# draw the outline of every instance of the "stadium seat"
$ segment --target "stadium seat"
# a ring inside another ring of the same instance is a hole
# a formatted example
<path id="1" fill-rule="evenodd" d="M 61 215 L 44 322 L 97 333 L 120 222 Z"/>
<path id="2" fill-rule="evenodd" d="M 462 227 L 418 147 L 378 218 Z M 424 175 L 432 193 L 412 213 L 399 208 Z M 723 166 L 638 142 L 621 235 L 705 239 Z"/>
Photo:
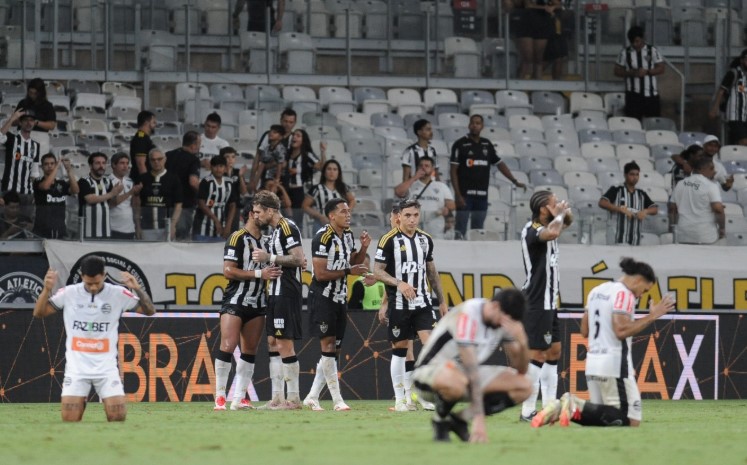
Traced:
<path id="1" fill-rule="evenodd" d="M 575 129 L 578 131 L 588 129 L 609 130 L 606 118 L 606 115 L 595 113 L 591 115 L 577 116 L 574 120 Z"/>
<path id="2" fill-rule="evenodd" d="M 551 185 L 564 186 L 563 178 L 558 172 L 553 169 L 549 169 L 547 170 L 533 170 L 529 172 L 529 179 L 531 184 L 536 185 Z"/>
<path id="3" fill-rule="evenodd" d="M 634 118 L 626 117 L 610 117 L 607 122 L 608 122 L 608 126 L 611 131 L 621 130 L 625 130 L 642 131 L 641 123 L 638 119 Z"/>
<path id="4" fill-rule="evenodd" d="M 426 111 L 431 112 L 435 115 L 442 113 L 458 113 L 462 110 L 456 94 L 453 90 L 441 88 L 429 88 L 424 91 L 423 97 Z"/>
<path id="5" fill-rule="evenodd" d="M 456 78 L 476 78 L 481 76 L 481 54 L 474 40 L 466 37 L 446 37 L 444 40 L 444 52 L 447 64 L 447 68 L 451 70 L 451 74 Z"/>
<path id="6" fill-rule="evenodd" d="M 287 32 L 279 34 L 279 59 L 278 68 L 290 74 L 313 74 L 315 67 L 315 50 L 310 36 L 306 34 L 293 32 Z"/>
<path id="7" fill-rule="evenodd" d="M 582 92 L 572 92 L 570 98 L 570 111 L 574 116 L 583 110 L 588 110 L 597 111 L 603 114 L 607 114 L 604 108 L 604 103 L 601 97 L 597 94 Z"/>
<path id="8" fill-rule="evenodd" d="M 512 144 L 514 148 L 516 155 L 522 158 L 526 157 L 543 158 L 550 158 L 546 145 L 542 142 L 530 141 L 523 141 Z"/>
<path id="9" fill-rule="evenodd" d="M 570 114 L 566 113 L 567 114 L 555 115 L 546 115 L 541 117 L 541 119 L 544 131 L 557 128 L 562 129 L 566 131 L 570 131 L 574 132 L 576 131 L 573 119 Z"/>
<path id="10" fill-rule="evenodd" d="M 700 132 L 681 132 L 678 137 L 680 143 L 685 147 L 687 147 L 694 144 L 701 145 L 706 136 L 706 133 Z"/>
<path id="11" fill-rule="evenodd" d="M 510 129 L 519 128 L 524 128 L 533 129 L 544 132 L 544 127 L 539 117 L 532 115 L 515 115 L 508 118 L 509 126 Z"/>
<path id="12" fill-rule="evenodd" d="M 659 145 L 654 145 L 650 146 L 651 156 L 656 160 L 663 158 L 671 158 L 672 155 L 681 153 L 684 147 L 678 144 L 674 145 L 664 144 Z"/>
<path id="13" fill-rule="evenodd" d="M 319 89 L 319 100 L 328 113 L 335 115 L 341 112 L 353 112 L 357 110 L 357 105 L 350 90 L 343 87 L 326 86 Z"/>
<path id="14" fill-rule="evenodd" d="M 383 39 L 387 37 L 388 22 L 387 3 L 377 0 L 357 0 L 356 5 L 364 13 L 364 33 L 366 38 L 371 39 Z"/>
<path id="15" fill-rule="evenodd" d="M 461 91 L 461 108 L 463 112 L 472 114 L 471 109 L 473 105 L 495 105 L 495 100 L 492 93 L 484 90 L 477 90 L 467 89 Z"/>
<path id="16" fill-rule="evenodd" d="M 558 157 L 554 159 L 554 167 L 559 173 L 563 174 L 567 172 L 571 172 L 576 171 L 584 172 L 589 170 L 589 166 L 587 162 L 584 158 L 576 156 L 577 157 Z"/>
<path id="17" fill-rule="evenodd" d="M 645 134 L 646 134 L 646 143 L 649 145 L 675 144 L 679 144 L 679 139 L 677 133 L 673 131 L 669 130 L 664 130 L 656 129 L 654 130 L 647 130 Z"/>
<path id="18" fill-rule="evenodd" d="M 468 229 L 466 239 L 469 241 L 501 241 L 505 239 L 504 235 L 502 231 L 493 230 L 489 229 Z"/>
<path id="19" fill-rule="evenodd" d="M 409 88 L 394 88 L 387 91 L 387 99 L 391 104 L 393 109 L 401 116 L 411 113 L 425 113 L 425 106 L 419 93 L 417 90 Z"/>
<path id="20" fill-rule="evenodd" d="M 623 116 L 624 112 L 625 100 L 624 93 L 620 92 L 613 92 L 611 93 L 606 93 L 604 96 L 604 107 L 607 115 L 612 116 Z"/>
<path id="21" fill-rule="evenodd" d="M 610 171 L 617 172 L 620 170 L 618 162 L 615 157 L 592 157 L 588 159 L 590 168 L 591 171 L 595 173 L 608 172 Z"/>
<path id="22" fill-rule="evenodd" d="M 731 145 L 724 145 L 720 150 L 719 155 L 722 162 L 734 161 L 743 162 L 747 162 L 747 146 Z"/>
<path id="23" fill-rule="evenodd" d="M 613 136 L 613 141 L 618 144 L 647 144 L 646 137 L 646 133 L 642 131 L 628 130 L 616 130 L 612 132 Z"/>
<path id="24" fill-rule="evenodd" d="M 537 115 L 558 115 L 567 113 L 567 103 L 562 94 L 556 92 L 546 91 L 534 91 L 531 95 L 531 100 L 533 108 L 533 113 Z"/>
<path id="25" fill-rule="evenodd" d="M 579 149 L 577 145 L 573 145 L 562 142 L 547 142 L 548 155 L 552 158 L 560 156 L 573 156 L 579 154 Z"/>
<path id="26" fill-rule="evenodd" d="M 544 134 L 542 130 L 529 128 L 514 128 L 510 130 L 511 138 L 514 142 L 531 141 L 544 142 Z"/>
<path id="27" fill-rule="evenodd" d="M 612 133 L 608 130 L 604 129 L 583 129 L 578 131 L 578 139 L 581 144 L 592 142 L 613 142 L 613 137 Z"/>
<path id="28" fill-rule="evenodd" d="M 588 142 L 581 144 L 580 152 L 581 156 L 587 159 L 613 158 L 616 156 L 615 145 L 610 142 L 601 141 L 599 142 Z"/>
<path id="29" fill-rule="evenodd" d="M 518 109 L 526 112 L 522 114 L 530 114 L 532 107 L 529 101 L 529 97 L 525 92 L 516 90 L 500 90 L 495 93 L 496 104 L 499 108 L 499 112 L 506 114 L 507 109 Z"/>
<path id="30" fill-rule="evenodd" d="M 625 159 L 648 160 L 651 158 L 649 149 L 646 145 L 638 144 L 619 144 L 616 148 L 616 152 L 618 159 Z"/>
<path id="31" fill-rule="evenodd" d="M 570 203 L 573 205 L 579 205 L 583 202 L 595 203 L 599 201 L 603 193 L 600 187 L 596 186 L 596 180 L 591 173 L 566 173 L 563 180 L 567 179 L 579 182 L 568 184 L 568 192 Z M 594 181 L 590 184 L 581 183 L 583 180 Z"/>
<path id="32" fill-rule="evenodd" d="M 557 142 L 564 143 L 571 147 L 579 148 L 579 139 L 577 133 L 574 131 L 567 131 L 561 128 L 553 128 L 545 131 L 545 138 L 548 143 Z"/>
<path id="33" fill-rule="evenodd" d="M 344 38 L 349 37 L 353 39 L 357 39 L 363 37 L 363 13 L 354 1 L 350 0 L 325 0 L 324 4 L 326 9 L 330 14 L 332 18 L 334 27 L 334 37 L 339 38 Z"/>

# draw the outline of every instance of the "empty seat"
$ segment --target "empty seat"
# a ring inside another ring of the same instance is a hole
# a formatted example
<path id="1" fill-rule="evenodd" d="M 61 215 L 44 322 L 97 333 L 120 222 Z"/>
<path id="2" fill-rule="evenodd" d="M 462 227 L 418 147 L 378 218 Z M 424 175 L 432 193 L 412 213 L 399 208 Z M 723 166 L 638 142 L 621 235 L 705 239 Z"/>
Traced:
<path id="1" fill-rule="evenodd" d="M 514 142 L 529 141 L 535 141 L 544 142 L 544 134 L 542 130 L 530 128 L 513 128 L 510 130 L 511 138 Z"/>
<path id="2" fill-rule="evenodd" d="M 647 146 L 640 144 L 619 144 L 616 148 L 616 152 L 618 159 L 625 159 L 648 160 L 651 158 L 649 149 Z"/>
<path id="3" fill-rule="evenodd" d="M 424 101 L 426 111 L 431 112 L 436 115 L 443 113 L 457 113 L 461 111 L 461 107 L 456 94 L 452 89 L 429 88 L 424 91 Z"/>
<path id="4" fill-rule="evenodd" d="M 603 129 L 583 129 L 578 131 L 578 139 L 581 144 L 592 142 L 600 142 L 604 141 L 611 142 L 614 140 L 612 134 L 609 130 Z"/>
<path id="5" fill-rule="evenodd" d="M 560 128 L 554 128 L 545 131 L 545 138 L 548 143 L 557 142 L 564 143 L 568 145 L 568 146 L 579 147 L 579 139 L 577 133 L 573 131 L 568 131 L 564 129 Z"/>
<path id="6" fill-rule="evenodd" d="M 481 54 L 474 40 L 469 38 L 461 37 L 447 37 L 444 41 L 444 51 L 448 67 L 452 70 L 452 76 L 459 78 L 476 78 L 481 76 Z"/>
<path id="7" fill-rule="evenodd" d="M 516 154 L 521 157 L 533 157 L 550 158 L 547 148 L 545 144 L 541 142 L 531 141 L 524 141 L 513 144 Z"/>
<path id="8" fill-rule="evenodd" d="M 598 202 L 603 193 L 600 187 L 596 186 L 596 178 L 590 173 L 569 172 L 565 174 L 564 178 L 568 187 L 568 191 L 569 199 L 572 205 L 579 205 L 586 202 L 593 203 Z M 585 183 L 581 181 L 592 181 L 589 183 Z"/>
<path id="9" fill-rule="evenodd" d="M 571 171 L 589 171 L 589 166 L 585 158 L 579 157 L 558 157 L 554 159 L 554 166 L 557 171 L 562 174 Z"/>
<path id="10" fill-rule="evenodd" d="M 627 130 L 614 130 L 613 133 L 613 139 L 615 143 L 622 144 L 647 144 L 646 135 L 643 131 Z"/>
<path id="11" fill-rule="evenodd" d="M 673 144 L 679 144 L 679 139 L 677 133 L 673 131 L 667 130 L 660 130 L 647 130 L 645 134 L 646 140 L 647 145 Z"/>
<path id="12" fill-rule="evenodd" d="M 369 115 L 363 113 L 353 112 L 345 112 L 343 113 L 339 113 L 336 115 L 338 123 L 342 125 L 346 124 L 349 125 L 360 126 L 369 128 L 371 127 Z"/>
<path id="13" fill-rule="evenodd" d="M 559 128 L 568 131 L 576 131 L 573 119 L 571 115 L 566 113 L 567 114 L 555 115 L 545 115 L 541 117 L 542 124 L 545 131 L 552 129 Z"/>
<path id="14" fill-rule="evenodd" d="M 683 146 L 687 147 L 693 144 L 702 145 L 703 141 L 706 137 L 706 133 L 700 132 L 681 132 L 678 137 L 679 141 Z"/>
<path id="15" fill-rule="evenodd" d="M 462 111 L 466 113 L 471 112 L 471 107 L 474 105 L 495 105 L 494 95 L 491 92 L 483 90 L 461 90 L 461 105 Z"/>
<path id="16" fill-rule="evenodd" d="M 742 162 L 747 162 L 747 146 L 731 145 L 726 145 L 721 148 L 719 154 L 720 157 L 723 162 L 735 161 Z"/>
<path id="17" fill-rule="evenodd" d="M 291 74 L 310 74 L 314 72 L 315 66 L 315 50 L 310 36 L 306 34 L 293 32 L 280 33 L 279 40 L 279 68 Z"/>
<path id="18" fill-rule="evenodd" d="M 623 116 L 624 112 L 625 100 L 624 93 L 620 92 L 613 92 L 611 93 L 606 93 L 604 96 L 604 105 L 606 113 L 610 116 Z"/>
<path id="19" fill-rule="evenodd" d="M 387 91 L 387 99 L 397 113 L 403 116 L 410 113 L 421 113 L 425 112 L 425 106 L 419 93 L 417 90 L 409 88 L 394 88 Z"/>
<path id="20" fill-rule="evenodd" d="M 438 116 L 438 125 L 442 128 L 454 127 L 463 128 L 467 128 L 469 124 L 470 117 L 464 114 L 460 113 L 444 113 L 439 115 Z"/>
<path id="21" fill-rule="evenodd" d="M 531 115 L 514 115 L 508 118 L 509 128 L 524 128 L 535 129 L 544 132 L 544 127 L 541 120 L 537 116 Z"/>
<path id="22" fill-rule="evenodd" d="M 519 164 L 522 172 L 528 173 L 535 170 L 548 170 L 552 169 L 553 165 L 553 161 L 550 157 L 529 156 L 519 158 Z"/>
<path id="23" fill-rule="evenodd" d="M 597 142 L 589 142 L 581 144 L 581 156 L 588 159 L 613 158 L 616 156 L 615 147 L 614 143 L 599 141 Z"/>
<path id="24" fill-rule="evenodd" d="M 341 38 L 349 37 L 352 38 L 361 38 L 363 34 L 363 14 L 352 0 L 325 0 L 325 7 L 332 17 L 334 26 L 334 37 Z"/>
<path id="25" fill-rule="evenodd" d="M 496 92 L 495 96 L 496 100 L 496 104 L 501 112 L 506 113 L 508 109 L 512 109 L 526 110 L 525 114 L 529 114 L 533 106 L 530 104 L 528 95 L 524 91 L 510 90 L 501 90 Z"/>
<path id="26" fill-rule="evenodd" d="M 529 179 L 531 184 L 536 185 L 552 185 L 563 186 L 564 184 L 562 176 L 558 172 L 554 170 L 532 170 L 529 174 Z"/>
<path id="27" fill-rule="evenodd" d="M 606 114 L 602 97 L 597 94 L 582 92 L 572 92 L 570 99 L 570 112 L 575 115 L 579 113 L 582 110 L 588 110 L 597 111 L 603 114 Z"/>
<path id="28" fill-rule="evenodd" d="M 334 115 L 341 112 L 353 112 L 357 110 L 357 105 L 353 98 L 352 92 L 348 89 L 343 87 L 326 86 L 319 89 L 319 99 L 323 107 L 330 113 Z"/>
<path id="29" fill-rule="evenodd" d="M 534 91 L 531 95 L 531 100 L 533 108 L 533 113 L 541 115 L 559 115 L 567 112 L 567 103 L 564 97 L 560 93 L 548 91 Z"/>
<path id="30" fill-rule="evenodd" d="M 387 37 L 388 22 L 387 3 L 377 0 L 358 0 L 356 3 L 358 7 L 364 14 L 364 33 L 366 38 L 373 39 L 383 39 Z"/>
<path id="31" fill-rule="evenodd" d="M 638 119 L 634 118 L 626 117 L 610 117 L 607 122 L 608 126 L 611 131 L 620 130 L 628 130 L 641 131 L 642 129 L 641 123 Z"/>
<path id="32" fill-rule="evenodd" d="M 399 128 L 403 128 L 404 124 L 403 119 L 400 115 L 393 113 L 375 113 L 370 115 L 370 121 L 372 126 L 377 127 L 386 126 Z"/>

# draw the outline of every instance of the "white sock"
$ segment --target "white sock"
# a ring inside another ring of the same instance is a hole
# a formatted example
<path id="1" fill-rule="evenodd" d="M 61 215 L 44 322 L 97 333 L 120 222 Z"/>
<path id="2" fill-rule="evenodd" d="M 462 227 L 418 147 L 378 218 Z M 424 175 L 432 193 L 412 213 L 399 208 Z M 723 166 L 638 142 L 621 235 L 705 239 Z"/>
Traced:
<path id="1" fill-rule="evenodd" d="M 406 358 L 394 355 L 392 355 L 390 371 L 396 402 L 400 402 L 405 399 L 405 387 L 404 383 L 405 373 L 405 364 Z"/>
<path id="2" fill-rule="evenodd" d="M 227 362 L 217 359 L 215 361 L 216 387 L 215 394 L 216 398 L 226 396 L 226 389 L 227 383 L 231 368 L 231 362 Z"/>
<path id="3" fill-rule="evenodd" d="M 336 359 L 333 357 L 327 357 L 323 356 L 320 362 L 327 385 L 334 404 L 337 404 L 343 401 L 340 391 Z"/>
<path id="4" fill-rule="evenodd" d="M 269 368 L 272 390 L 272 400 L 285 400 L 284 390 L 284 386 L 283 365 L 281 357 L 279 356 L 269 356 Z"/>
<path id="5" fill-rule="evenodd" d="M 287 386 L 287 400 L 300 403 L 299 375 L 300 369 L 299 362 L 297 361 L 290 363 L 282 363 L 283 378 Z"/>
<path id="6" fill-rule="evenodd" d="M 558 381 L 557 362 L 553 363 L 545 362 L 542 367 L 540 373 L 540 379 L 542 399 L 542 404 L 544 408 L 548 403 L 556 398 Z"/>
<path id="7" fill-rule="evenodd" d="M 236 360 L 237 365 L 236 372 L 236 384 L 233 402 L 239 402 L 245 398 L 248 386 L 252 379 L 254 371 L 255 365 L 254 363 L 250 363 L 240 358 Z"/>
<path id="8" fill-rule="evenodd" d="M 411 392 L 413 383 L 412 378 L 413 371 L 405 371 L 404 378 L 404 397 L 407 402 L 412 402 Z"/>
<path id="9" fill-rule="evenodd" d="M 536 411 L 536 403 L 539 392 L 539 379 L 541 371 L 540 368 L 530 361 L 528 369 L 527 376 L 532 382 L 532 394 L 522 403 L 522 410 L 521 415 L 527 417 Z"/>
<path id="10" fill-rule="evenodd" d="M 325 357 L 321 357 L 316 366 L 316 371 L 312 386 L 307 397 L 315 400 L 319 400 L 318 399 L 326 381 L 324 371 L 322 367 L 322 363 Z"/>

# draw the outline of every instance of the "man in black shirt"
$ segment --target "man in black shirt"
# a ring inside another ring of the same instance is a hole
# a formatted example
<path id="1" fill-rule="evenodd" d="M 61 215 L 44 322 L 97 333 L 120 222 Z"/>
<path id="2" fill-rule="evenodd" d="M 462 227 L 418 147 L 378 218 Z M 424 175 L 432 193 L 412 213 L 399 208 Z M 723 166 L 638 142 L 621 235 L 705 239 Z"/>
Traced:
<path id="1" fill-rule="evenodd" d="M 130 145 L 130 158 L 132 165 L 130 173 L 130 177 L 136 185 L 139 181 L 139 176 L 150 171 L 150 167 L 148 163 L 148 155 L 155 146 L 150 137 L 154 132 L 157 123 L 155 115 L 149 111 L 141 111 L 138 115 L 137 120 L 138 130 L 131 140 Z"/>
<path id="2" fill-rule="evenodd" d="M 56 129 L 56 113 L 53 106 L 47 99 L 46 87 L 44 81 L 40 78 L 35 78 L 28 82 L 26 97 L 18 103 L 16 110 L 22 109 L 27 111 L 30 110 L 36 115 L 36 122 L 33 130 L 47 132 Z"/>
<path id="3" fill-rule="evenodd" d="M 61 160 L 70 182 L 55 178 L 60 164 L 52 153 L 47 153 L 42 158 L 42 167 L 43 175 L 34 181 L 34 196 L 36 207 L 36 215 L 33 232 L 37 235 L 45 238 L 58 239 L 65 239 L 66 231 L 65 219 L 66 215 L 66 201 L 68 195 L 77 195 L 79 191 L 78 183 L 73 169 L 70 160 L 66 159 Z"/>
<path id="4" fill-rule="evenodd" d="M 517 187 L 526 188 L 524 184 L 516 180 L 507 165 L 499 158 L 491 141 L 480 136 L 483 126 L 483 119 L 481 115 L 474 115 L 470 117 L 469 134 L 455 141 L 452 147 L 451 160 L 451 181 L 455 196 L 457 210 L 456 221 L 456 228 L 462 235 L 466 237 L 467 223 L 471 215 L 471 229 L 482 229 L 487 215 L 488 201 L 487 192 L 490 181 L 490 166 L 494 165 Z"/>
<path id="5" fill-rule="evenodd" d="M 171 240 L 176 239 L 176 227 L 182 211 L 182 186 L 177 176 L 165 169 L 166 157 L 159 149 L 152 149 L 149 155 L 149 161 L 152 167 L 151 171 L 141 176 L 142 189 L 140 193 L 140 206 L 135 205 L 136 236 L 144 240 L 153 241 L 166 240 L 166 221 L 169 216 L 171 220 L 169 234 Z"/>
<path id="6" fill-rule="evenodd" d="M 166 169 L 177 177 L 181 185 L 183 202 L 181 214 L 176 228 L 176 239 L 181 240 L 189 239 L 192 227 L 200 181 L 199 177 L 200 163 L 198 156 L 201 144 L 201 135 L 195 131 L 189 131 L 184 134 L 181 147 L 166 153 Z"/>

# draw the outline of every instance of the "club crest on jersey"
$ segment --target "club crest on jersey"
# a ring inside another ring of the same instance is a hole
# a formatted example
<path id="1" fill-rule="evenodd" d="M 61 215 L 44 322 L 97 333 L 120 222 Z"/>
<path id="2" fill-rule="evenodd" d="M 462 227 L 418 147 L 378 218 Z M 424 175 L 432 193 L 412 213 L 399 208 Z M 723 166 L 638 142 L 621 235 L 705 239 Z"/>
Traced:
<path id="1" fill-rule="evenodd" d="M 547 344 L 551 344 L 552 340 L 552 336 L 550 332 L 548 332 L 544 334 L 544 340 L 546 343 Z"/>
<path id="2" fill-rule="evenodd" d="M 328 324 L 326 322 L 322 322 L 319 326 L 321 333 L 326 334 L 329 328 Z"/>
<path id="3" fill-rule="evenodd" d="M 107 314 L 111 313 L 112 308 L 110 304 L 106 303 L 104 303 L 101 308 L 102 313 Z"/>
<path id="4" fill-rule="evenodd" d="M 400 328 L 396 326 L 392 328 L 392 334 L 395 338 L 399 336 L 401 332 Z"/>

